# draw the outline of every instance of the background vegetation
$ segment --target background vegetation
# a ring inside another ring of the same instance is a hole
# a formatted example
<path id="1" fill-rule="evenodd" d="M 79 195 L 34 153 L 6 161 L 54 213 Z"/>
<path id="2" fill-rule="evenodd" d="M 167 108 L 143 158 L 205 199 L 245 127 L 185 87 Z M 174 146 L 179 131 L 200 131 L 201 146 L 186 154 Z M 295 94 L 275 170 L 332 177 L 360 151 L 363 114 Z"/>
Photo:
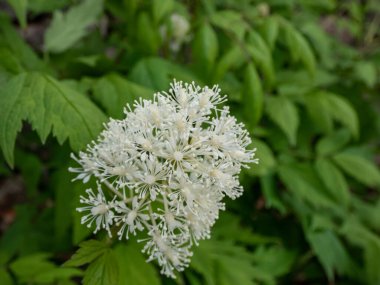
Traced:
<path id="1" fill-rule="evenodd" d="M 0 169 L 0 284 L 79 284 L 131 284 L 135 285 L 180 284 L 234 285 L 263 284 L 380 284 L 380 174 L 379 170 L 380 104 L 379 95 L 380 37 L 380 6 L 378 1 L 298 0 L 203 0 L 185 1 L 163 0 L 83 0 L 10 0 L 0 2 L 0 146 L 2 150 Z M 229 103 L 234 114 L 250 129 L 260 162 L 240 176 L 246 192 L 243 197 L 227 204 L 228 211 L 221 216 L 213 231 L 212 238 L 196 248 L 190 268 L 173 281 L 160 276 L 154 264 L 146 263 L 137 243 L 111 241 L 101 233 L 95 237 L 82 225 L 75 209 L 86 186 L 69 181 L 74 177 L 67 170 L 71 163 L 70 152 L 77 152 L 98 135 L 108 116 L 120 118 L 125 104 L 141 97 L 150 98 L 154 91 L 167 90 L 172 78 L 207 85 L 219 84 L 223 92 L 229 95 Z M 67 262 L 79 246 L 77 256 Z"/>

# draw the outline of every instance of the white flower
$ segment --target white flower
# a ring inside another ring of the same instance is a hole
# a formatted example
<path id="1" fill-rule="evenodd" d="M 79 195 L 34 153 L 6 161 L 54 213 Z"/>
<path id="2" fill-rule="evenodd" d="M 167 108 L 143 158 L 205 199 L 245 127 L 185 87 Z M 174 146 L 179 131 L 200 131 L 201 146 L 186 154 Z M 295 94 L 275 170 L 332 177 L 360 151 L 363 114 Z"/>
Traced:
<path id="1" fill-rule="evenodd" d="M 111 226 L 117 229 L 119 238 L 129 238 L 129 234 L 135 235 L 139 230 L 144 232 L 149 236 L 141 241 L 145 243 L 143 252 L 149 255 L 148 261 L 156 261 L 162 268 L 161 273 L 175 278 L 175 271 L 182 271 L 190 263 L 191 247 L 199 241 L 210 237 L 211 228 L 218 218 L 220 210 L 224 210 L 223 198 L 227 196 L 233 199 L 242 195 L 243 189 L 238 179 L 241 168 L 259 162 L 254 158 L 256 149 L 248 149 L 251 139 L 243 124 L 237 122 L 236 118 L 230 115 L 228 107 L 220 107 L 226 100 L 226 96 L 221 96 L 219 87 L 208 88 L 174 81 L 168 93 L 164 92 L 154 94 L 153 100 L 140 100 L 125 108 L 126 119 L 120 120 L 111 120 L 95 142 L 88 146 L 86 152 L 80 152 L 78 157 L 73 157 L 82 167 L 69 169 L 78 174 L 74 180 L 81 180 L 85 183 L 92 177 L 109 191 L 114 199 L 109 203 L 99 185 L 97 194 L 87 189 L 88 198 L 81 197 L 81 202 L 87 205 L 77 210 L 87 212 L 82 221 L 90 226 L 95 223 L 95 232 L 104 228 L 111 234 Z"/>
<path id="2" fill-rule="evenodd" d="M 98 186 L 98 191 L 97 195 L 90 189 L 85 190 L 89 197 L 80 196 L 80 203 L 88 205 L 86 206 L 77 208 L 77 212 L 89 212 L 84 216 L 82 217 L 81 222 L 83 224 L 88 223 L 88 227 L 91 227 L 93 222 L 96 224 L 95 233 L 102 228 L 106 229 L 110 237 L 112 236 L 111 234 L 110 227 L 113 223 L 114 214 L 112 208 L 113 201 L 107 202 L 103 192 L 99 184 Z"/>
<path id="3" fill-rule="evenodd" d="M 133 197 L 132 202 L 132 208 L 129 208 L 124 201 L 121 201 L 115 205 L 115 211 L 121 215 L 115 215 L 115 220 L 116 224 L 120 224 L 122 225 L 118 233 L 119 238 L 120 240 L 123 236 L 126 229 L 125 235 L 128 240 L 128 234 L 131 233 L 136 235 L 136 229 L 142 231 L 144 228 L 143 224 L 150 219 L 149 215 L 143 213 L 145 212 L 148 202 L 139 201 L 137 197 Z"/>

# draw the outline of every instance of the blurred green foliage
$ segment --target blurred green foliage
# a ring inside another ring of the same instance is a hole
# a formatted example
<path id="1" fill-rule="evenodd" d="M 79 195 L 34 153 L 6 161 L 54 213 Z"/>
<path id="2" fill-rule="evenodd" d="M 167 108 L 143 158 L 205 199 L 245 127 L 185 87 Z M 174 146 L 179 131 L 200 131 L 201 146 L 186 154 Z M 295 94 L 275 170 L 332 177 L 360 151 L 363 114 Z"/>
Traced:
<path id="1" fill-rule="evenodd" d="M 0 144 L 2 151 L 0 174 L 2 233 L 0 244 L 0 284 L 77 284 L 82 280 L 84 285 L 119 284 L 147 285 L 156 284 L 226 285 L 275 284 L 380 284 L 380 173 L 379 169 L 380 105 L 379 89 L 380 43 L 380 7 L 378 1 L 298 0 L 209 0 L 186 1 L 162 0 L 87 0 L 81 1 L 9 0 L 0 3 Z M 149 98 L 155 91 L 166 90 L 173 78 L 203 85 L 219 84 L 223 92 L 229 95 L 229 104 L 233 112 L 250 130 L 261 164 L 243 172 L 241 178 L 245 191 L 243 198 L 227 203 L 228 211 L 222 215 L 214 228 L 211 240 L 202 242 L 195 250 L 190 268 L 173 281 L 160 276 L 155 265 L 145 262 L 137 242 L 117 242 L 100 234 L 92 241 L 90 230 L 81 225 L 75 209 L 85 186 L 70 181 L 73 177 L 68 172 L 71 151 L 78 151 L 96 137 L 107 117 L 121 118 L 124 105 L 140 97 Z M 12 190 L 20 192 L 16 198 L 10 194 Z"/>

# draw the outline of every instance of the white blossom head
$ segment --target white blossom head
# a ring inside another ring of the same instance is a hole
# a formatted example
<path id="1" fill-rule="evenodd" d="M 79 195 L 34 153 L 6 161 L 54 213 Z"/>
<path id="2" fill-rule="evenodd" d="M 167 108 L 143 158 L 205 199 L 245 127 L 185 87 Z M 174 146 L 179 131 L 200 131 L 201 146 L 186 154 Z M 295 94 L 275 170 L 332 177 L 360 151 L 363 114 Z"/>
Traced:
<path id="1" fill-rule="evenodd" d="M 255 157 L 255 149 L 247 149 L 251 142 L 250 136 L 242 123 L 238 123 L 235 117 L 230 115 L 229 108 L 219 106 L 226 101 L 226 96 L 221 95 L 218 86 L 211 88 L 173 81 L 169 92 L 155 93 L 153 100 L 140 100 L 125 108 L 125 120 L 110 120 L 96 141 L 87 147 L 86 151 L 73 158 L 81 165 L 77 168 L 69 168 L 78 175 L 74 180 L 82 180 L 85 184 L 92 176 L 99 184 L 96 195 L 92 190 L 87 190 L 88 197 L 81 196 L 80 202 L 86 205 L 77 210 L 86 213 L 81 222 L 89 225 L 96 224 L 95 232 L 103 228 L 110 234 L 115 231 L 120 239 L 127 239 L 138 232 L 145 232 L 147 237 L 139 241 L 145 243 L 143 252 L 149 255 L 148 261 L 156 260 L 162 269 L 161 273 L 174 278 L 175 272 L 184 270 L 190 261 L 192 246 L 202 239 L 209 238 L 211 228 L 219 216 L 219 211 L 225 208 L 223 198 L 227 196 L 233 199 L 242 195 L 243 189 L 238 180 L 238 176 L 242 167 L 248 167 L 250 163 L 258 163 Z M 104 194 L 102 188 L 109 190 L 109 195 Z"/>

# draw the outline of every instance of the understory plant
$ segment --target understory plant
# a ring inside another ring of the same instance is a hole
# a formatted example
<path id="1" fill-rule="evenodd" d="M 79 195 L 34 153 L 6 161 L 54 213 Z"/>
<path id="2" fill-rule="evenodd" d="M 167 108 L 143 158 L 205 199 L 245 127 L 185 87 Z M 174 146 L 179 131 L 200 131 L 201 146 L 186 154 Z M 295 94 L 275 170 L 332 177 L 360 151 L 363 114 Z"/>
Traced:
<path id="1" fill-rule="evenodd" d="M 59 0 L 0 1 L 0 284 L 59 284 L 63 285 L 144 284 L 242 284 L 379 284 L 380 226 L 380 199 L 379 143 L 380 131 L 379 75 L 380 57 L 379 28 L 380 11 L 377 1 L 239 0 L 185 1 L 163 0 Z"/>

